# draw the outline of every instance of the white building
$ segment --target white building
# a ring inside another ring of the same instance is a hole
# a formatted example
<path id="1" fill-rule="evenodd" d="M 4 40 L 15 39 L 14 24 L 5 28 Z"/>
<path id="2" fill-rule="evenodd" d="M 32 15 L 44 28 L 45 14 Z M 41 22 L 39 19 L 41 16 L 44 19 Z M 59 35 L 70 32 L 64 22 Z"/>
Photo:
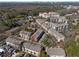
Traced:
<path id="1" fill-rule="evenodd" d="M 55 12 L 50 12 L 46 13 L 48 12 L 42 12 L 44 13 L 39 13 L 39 16 L 44 18 L 48 18 L 52 16 L 57 17 L 59 17 L 59 14 Z"/>
<path id="2" fill-rule="evenodd" d="M 20 31 L 20 34 L 19 34 L 23 40 L 28 41 L 29 41 L 29 40 L 31 36 L 31 32 L 24 31 Z"/>
<path id="3" fill-rule="evenodd" d="M 50 26 L 54 29 L 59 32 L 68 31 L 68 24 L 69 26 L 68 21 L 65 17 L 60 17 L 58 18 L 53 18 L 55 19 L 51 18 L 50 21 Z"/>
<path id="4" fill-rule="evenodd" d="M 64 16 L 60 16 L 58 17 L 50 17 L 50 22 L 57 23 L 67 23 L 68 21 Z"/>
<path id="5" fill-rule="evenodd" d="M 51 28 L 59 32 L 69 31 L 68 30 L 68 24 L 64 23 L 58 23 L 60 24 L 56 23 L 51 23 L 50 21 L 50 24 Z"/>

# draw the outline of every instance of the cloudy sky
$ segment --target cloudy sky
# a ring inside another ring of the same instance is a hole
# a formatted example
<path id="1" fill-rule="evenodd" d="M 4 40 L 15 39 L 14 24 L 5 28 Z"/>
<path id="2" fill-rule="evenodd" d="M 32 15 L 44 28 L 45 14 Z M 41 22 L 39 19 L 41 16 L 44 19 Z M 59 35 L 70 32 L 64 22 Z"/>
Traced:
<path id="1" fill-rule="evenodd" d="M 66 1 L 70 1 L 74 2 L 75 1 L 79 1 L 79 0 L 0 0 L 0 2 L 34 2 L 39 1 L 37 2 L 41 1 L 44 2 L 51 1 L 60 2 L 63 1 L 61 2 Z"/>

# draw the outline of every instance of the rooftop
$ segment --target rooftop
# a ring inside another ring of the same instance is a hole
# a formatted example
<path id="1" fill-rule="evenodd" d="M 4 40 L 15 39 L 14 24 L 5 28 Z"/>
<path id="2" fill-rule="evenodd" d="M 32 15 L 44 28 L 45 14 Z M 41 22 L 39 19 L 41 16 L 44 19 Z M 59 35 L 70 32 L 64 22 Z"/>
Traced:
<path id="1" fill-rule="evenodd" d="M 53 47 L 47 49 L 47 51 L 48 55 L 51 56 L 63 56 L 64 58 L 65 54 L 65 51 L 61 48 L 51 48 Z"/>
<path id="2" fill-rule="evenodd" d="M 28 42 L 26 42 L 23 44 L 25 48 L 38 52 L 41 50 L 41 46 L 39 45 Z"/>
<path id="3" fill-rule="evenodd" d="M 49 29 L 50 32 L 51 30 L 51 35 L 54 35 L 56 39 L 60 39 L 65 38 L 65 36 L 58 32 L 52 29 Z"/>
<path id="4" fill-rule="evenodd" d="M 41 32 L 42 34 L 43 30 L 39 29 L 33 34 L 34 37 L 38 37 L 40 34 Z"/>
<path id="5" fill-rule="evenodd" d="M 18 45 L 22 43 L 24 41 L 20 39 L 22 38 L 14 36 L 11 36 L 7 38 L 6 41 L 7 42 L 8 42 Z"/>

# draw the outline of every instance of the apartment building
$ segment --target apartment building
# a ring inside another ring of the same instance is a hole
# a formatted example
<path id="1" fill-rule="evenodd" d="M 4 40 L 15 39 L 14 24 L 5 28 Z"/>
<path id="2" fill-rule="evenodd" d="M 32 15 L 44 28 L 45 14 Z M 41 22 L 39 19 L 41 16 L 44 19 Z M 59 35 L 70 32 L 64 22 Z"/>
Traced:
<path id="1" fill-rule="evenodd" d="M 37 44 L 33 44 L 29 42 L 27 42 L 23 43 L 23 45 L 22 50 L 26 52 L 35 56 L 39 56 L 40 55 L 41 47 L 41 46 Z"/>
<path id="2" fill-rule="evenodd" d="M 15 48 L 16 49 L 21 50 L 22 45 L 23 41 L 20 37 L 12 36 L 8 37 L 6 40 L 6 44 L 11 46 Z"/>

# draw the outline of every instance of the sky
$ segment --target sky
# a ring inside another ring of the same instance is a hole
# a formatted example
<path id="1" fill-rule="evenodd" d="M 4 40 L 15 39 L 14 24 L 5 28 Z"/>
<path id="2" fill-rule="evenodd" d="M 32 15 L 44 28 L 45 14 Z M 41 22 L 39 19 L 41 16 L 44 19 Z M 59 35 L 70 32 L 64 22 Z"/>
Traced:
<path id="1" fill-rule="evenodd" d="M 0 0 L 0 2 L 40 2 L 38 1 L 43 2 L 48 2 L 49 1 L 49 2 L 53 1 L 58 2 L 70 1 L 75 2 L 75 1 L 79 1 L 79 0 L 4 0 Z"/>

